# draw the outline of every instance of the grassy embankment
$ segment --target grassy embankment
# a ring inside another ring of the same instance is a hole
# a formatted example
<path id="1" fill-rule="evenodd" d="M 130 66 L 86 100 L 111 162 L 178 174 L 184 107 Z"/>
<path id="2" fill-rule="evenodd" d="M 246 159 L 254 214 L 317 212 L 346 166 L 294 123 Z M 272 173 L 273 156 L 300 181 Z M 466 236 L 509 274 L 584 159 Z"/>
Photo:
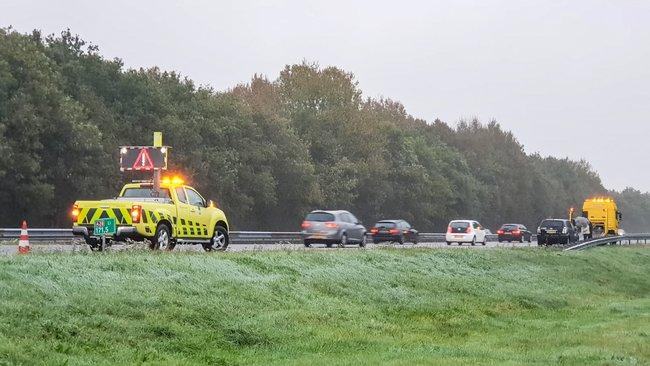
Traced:
<path id="1" fill-rule="evenodd" d="M 223 253 L 217 255 L 134 252 L 84 255 L 58 254 L 0 258 L 0 360 L 0 364 L 91 364 L 159 363 L 176 364 L 420 364 L 491 364 L 546 363 L 649 364 L 650 356 L 650 247 L 625 248 L 615 247 L 572 253 L 535 249 L 511 250 L 401 250 Z"/>

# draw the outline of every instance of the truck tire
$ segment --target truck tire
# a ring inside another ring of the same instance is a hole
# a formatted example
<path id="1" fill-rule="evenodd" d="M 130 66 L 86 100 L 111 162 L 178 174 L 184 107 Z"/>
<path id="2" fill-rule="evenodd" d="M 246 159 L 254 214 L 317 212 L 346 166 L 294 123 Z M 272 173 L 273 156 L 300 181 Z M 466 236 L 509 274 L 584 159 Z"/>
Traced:
<path id="1" fill-rule="evenodd" d="M 228 232 L 225 227 L 220 225 L 216 225 L 213 235 L 209 243 L 203 245 L 203 247 L 206 252 L 219 251 L 224 251 L 227 249 L 229 242 L 229 236 Z"/>
<path id="2" fill-rule="evenodd" d="M 165 224 L 159 224 L 156 230 L 155 236 L 151 239 L 150 244 L 150 250 L 159 250 L 170 251 L 174 249 L 175 243 L 171 236 L 171 231 L 169 227 Z"/>
<path id="3" fill-rule="evenodd" d="M 89 247 L 91 251 L 102 251 L 103 247 L 102 249 L 101 241 L 96 238 L 86 237 L 84 238 L 86 243 Z"/>

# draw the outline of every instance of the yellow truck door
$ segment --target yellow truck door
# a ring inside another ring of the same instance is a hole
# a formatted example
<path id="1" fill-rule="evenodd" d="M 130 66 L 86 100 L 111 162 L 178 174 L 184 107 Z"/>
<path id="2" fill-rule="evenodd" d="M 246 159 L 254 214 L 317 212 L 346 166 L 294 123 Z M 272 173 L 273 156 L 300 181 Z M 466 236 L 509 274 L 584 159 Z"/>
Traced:
<path id="1" fill-rule="evenodd" d="M 192 237 L 189 223 L 191 219 L 191 212 L 192 206 L 189 204 L 187 196 L 183 187 L 179 186 L 174 188 L 175 193 L 177 198 L 177 206 L 178 214 L 177 221 L 175 224 L 177 229 L 176 232 L 176 236 L 180 238 L 188 238 Z"/>
<path id="2" fill-rule="evenodd" d="M 190 206 L 190 215 L 194 230 L 196 234 L 194 237 L 201 238 L 210 238 L 211 234 L 210 230 L 208 226 L 210 219 L 210 213 L 207 209 L 205 199 L 197 192 L 192 188 L 186 186 L 185 188 Z"/>

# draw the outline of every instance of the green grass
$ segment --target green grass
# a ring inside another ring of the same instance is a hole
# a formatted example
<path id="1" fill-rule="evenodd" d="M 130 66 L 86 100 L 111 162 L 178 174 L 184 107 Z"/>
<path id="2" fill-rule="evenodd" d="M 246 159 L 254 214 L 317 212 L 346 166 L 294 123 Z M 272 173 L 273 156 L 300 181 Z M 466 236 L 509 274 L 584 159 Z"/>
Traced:
<path id="1" fill-rule="evenodd" d="M 157 253 L 139 252 L 13 256 L 0 258 L 0 364 L 238 364 L 281 365 L 384 364 L 406 365 L 419 364 L 650 364 L 650 247 L 619 247 L 567 253 L 544 249 L 464 250 L 459 249 L 288 251 L 207 254 L 199 253 Z"/>

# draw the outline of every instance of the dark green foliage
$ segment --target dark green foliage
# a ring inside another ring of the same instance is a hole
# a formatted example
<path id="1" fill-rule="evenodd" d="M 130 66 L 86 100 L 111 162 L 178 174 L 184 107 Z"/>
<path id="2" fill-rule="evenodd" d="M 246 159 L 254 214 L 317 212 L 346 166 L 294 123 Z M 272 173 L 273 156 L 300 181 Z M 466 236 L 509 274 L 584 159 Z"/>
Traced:
<path id="1" fill-rule="evenodd" d="M 568 206 L 579 206 L 585 197 L 607 192 L 588 163 L 526 155 L 520 143 L 494 121 L 486 125 L 474 121 L 452 128 L 439 120 L 431 124 L 411 117 L 400 103 L 387 99 L 364 99 L 353 75 L 334 67 L 323 68 L 307 63 L 286 66 L 275 81 L 257 75 L 249 82 L 223 92 L 195 86 L 193 82 L 173 72 L 152 69 L 124 70 L 121 60 L 104 60 L 97 48 L 66 31 L 58 37 L 43 37 L 37 32 L 26 36 L 7 29 L 0 31 L 0 208 L 0 226 L 16 226 L 21 219 L 29 219 L 31 226 L 68 226 L 68 210 L 75 199 L 112 197 L 124 181 L 147 177 L 118 172 L 118 145 L 150 145 L 153 131 L 163 131 L 165 143 L 172 146 L 171 169 L 188 177 L 190 182 L 225 209 L 235 228 L 296 230 L 305 212 L 318 208 L 349 209 L 366 223 L 383 218 L 405 218 L 424 231 L 442 231 L 451 218 L 476 218 L 492 229 L 505 222 L 518 221 L 534 228 L 542 217 L 565 216 Z M 649 196 L 629 189 L 619 194 L 622 212 L 634 212 L 633 230 L 648 230 Z"/>

